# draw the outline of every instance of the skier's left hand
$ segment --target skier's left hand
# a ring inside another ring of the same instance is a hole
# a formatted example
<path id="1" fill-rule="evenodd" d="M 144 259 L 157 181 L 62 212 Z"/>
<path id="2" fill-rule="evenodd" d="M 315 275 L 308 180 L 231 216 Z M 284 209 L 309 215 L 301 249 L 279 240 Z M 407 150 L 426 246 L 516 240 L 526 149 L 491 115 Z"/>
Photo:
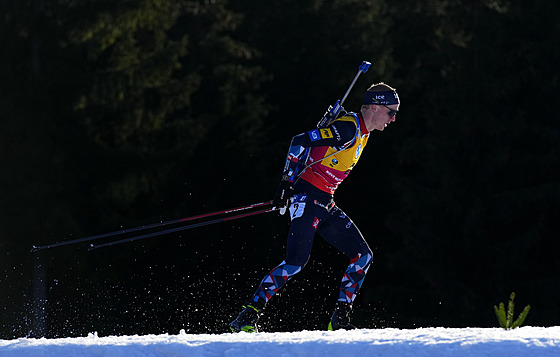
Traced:
<path id="1" fill-rule="evenodd" d="M 279 213 L 282 215 L 285 214 L 289 204 L 289 200 L 292 196 L 294 194 L 294 190 L 290 181 L 282 180 L 279 185 L 276 192 L 273 200 L 273 204 L 275 208 L 279 209 Z"/>

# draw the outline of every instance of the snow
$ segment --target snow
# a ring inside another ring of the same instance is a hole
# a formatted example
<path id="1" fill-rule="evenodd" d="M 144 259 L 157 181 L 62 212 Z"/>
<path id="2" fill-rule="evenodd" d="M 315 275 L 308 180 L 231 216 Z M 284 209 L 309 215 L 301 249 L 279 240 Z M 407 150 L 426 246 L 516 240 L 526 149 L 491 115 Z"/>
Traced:
<path id="1" fill-rule="evenodd" d="M 12 340 L 0 340 L 0 357 L 8 356 L 13 357 L 25 356 L 60 357 L 78 356 L 83 357 L 159 357 L 182 356 L 196 357 L 235 356 L 252 356 L 259 355 L 288 357 L 293 356 L 374 356 L 378 357 L 393 356 L 405 357 L 462 356 L 482 357 L 487 356 L 530 357 L 549 356 L 560 357 L 560 327 L 524 327 L 508 331 L 497 328 L 437 328 L 401 329 L 366 329 L 350 331 L 306 331 L 285 333 L 194 334 L 187 334 L 182 330 L 176 335 L 116 336 L 98 337 L 97 333 L 91 333 L 86 337 L 50 339 L 21 338 Z"/>

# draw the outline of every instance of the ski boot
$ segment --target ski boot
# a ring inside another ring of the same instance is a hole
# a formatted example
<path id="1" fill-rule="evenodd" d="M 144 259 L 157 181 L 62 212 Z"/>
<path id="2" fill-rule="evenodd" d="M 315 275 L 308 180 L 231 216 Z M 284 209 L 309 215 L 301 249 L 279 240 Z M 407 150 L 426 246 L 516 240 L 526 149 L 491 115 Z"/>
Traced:
<path id="1" fill-rule="evenodd" d="M 357 327 L 351 324 L 350 321 L 349 314 L 351 310 L 351 305 L 345 302 L 341 301 L 337 301 L 335 309 L 328 326 L 328 330 L 331 331 L 342 329 L 347 330 L 356 329 Z"/>
<path id="2" fill-rule="evenodd" d="M 259 301 L 255 302 L 250 302 L 244 305 L 243 304 L 244 309 L 238 316 L 230 325 L 231 331 L 235 333 L 240 332 L 246 332 L 250 333 L 254 332 L 258 332 L 257 327 L 257 323 L 260 316 L 265 305 Z"/>

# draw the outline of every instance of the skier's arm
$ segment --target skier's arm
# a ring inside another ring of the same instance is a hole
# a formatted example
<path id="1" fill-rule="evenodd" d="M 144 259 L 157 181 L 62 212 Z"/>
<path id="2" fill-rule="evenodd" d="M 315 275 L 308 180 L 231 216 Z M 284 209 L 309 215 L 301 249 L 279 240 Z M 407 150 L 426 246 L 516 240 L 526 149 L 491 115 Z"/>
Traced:
<path id="1" fill-rule="evenodd" d="M 297 135 L 292 140 L 291 147 L 298 145 L 304 147 L 333 146 L 334 147 L 343 145 L 354 138 L 357 126 L 355 122 L 351 121 L 338 121 L 324 128 L 311 130 L 311 131 Z"/>
<path id="2" fill-rule="evenodd" d="M 354 139 L 356 134 L 357 124 L 353 121 L 339 121 L 330 125 L 325 128 L 317 129 L 297 135 L 293 137 L 291 143 L 283 172 L 282 179 L 275 195 L 273 202 L 274 206 L 280 209 L 280 214 L 284 214 L 288 205 L 288 201 L 293 193 L 293 184 L 300 171 L 304 166 L 309 151 L 311 147 L 327 146 L 333 146 L 335 147 L 342 146 Z"/>
<path id="3" fill-rule="evenodd" d="M 298 165 L 300 165 L 300 160 L 305 160 L 310 147 L 329 146 L 342 146 L 353 139 L 356 133 L 356 123 L 352 121 L 338 121 L 326 127 L 327 128 L 316 129 L 294 136 L 291 142 L 284 169 L 282 180 L 293 182 L 294 178 L 299 174 Z"/>

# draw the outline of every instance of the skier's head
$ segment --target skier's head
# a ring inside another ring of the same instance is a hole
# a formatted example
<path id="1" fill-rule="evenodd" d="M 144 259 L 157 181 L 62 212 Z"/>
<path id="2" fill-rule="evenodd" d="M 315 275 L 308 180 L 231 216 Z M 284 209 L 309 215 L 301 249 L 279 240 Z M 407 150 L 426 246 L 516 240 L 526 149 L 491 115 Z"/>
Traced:
<path id="1" fill-rule="evenodd" d="M 374 129 L 382 131 L 388 124 L 394 121 L 400 105 L 400 101 L 396 90 L 385 83 L 381 82 L 381 83 L 374 84 L 366 91 L 361 111 L 363 117 L 368 131 L 374 130 Z"/>
<path id="2" fill-rule="evenodd" d="M 395 89 L 384 83 L 380 82 L 369 87 L 365 94 L 363 104 L 366 105 L 386 105 L 401 104 L 397 93 Z"/>

